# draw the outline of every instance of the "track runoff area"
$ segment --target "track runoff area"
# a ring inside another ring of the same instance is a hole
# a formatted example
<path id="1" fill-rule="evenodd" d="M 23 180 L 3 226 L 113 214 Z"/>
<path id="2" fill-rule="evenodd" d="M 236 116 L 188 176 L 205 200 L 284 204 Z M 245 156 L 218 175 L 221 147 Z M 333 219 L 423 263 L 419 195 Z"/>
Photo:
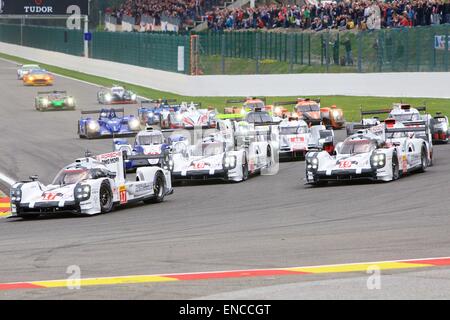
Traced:
<path id="1" fill-rule="evenodd" d="M 394 183 L 349 183 L 317 188 L 304 185 L 304 163 L 300 161 L 281 163 L 278 173 L 272 176 L 256 176 L 241 184 L 195 183 L 176 187 L 174 194 L 163 203 L 150 205 L 132 205 L 105 215 L 83 218 L 70 216 L 46 217 L 32 221 L 16 219 L 0 219 L 0 299 L 44 298 L 83 299 L 242 299 L 449 298 L 448 286 L 450 279 L 448 243 L 450 239 L 448 210 L 450 202 L 444 191 L 449 189 L 450 146 L 440 145 L 435 148 L 434 165 L 424 173 L 411 175 Z M 79 107 L 76 111 L 40 113 L 34 110 L 33 101 L 40 88 L 24 87 L 16 78 L 16 65 L 0 60 L 0 85 L 3 89 L 1 127 L 12 138 L 2 141 L 0 172 L 18 180 L 37 173 L 46 184 L 50 181 L 61 167 L 83 155 L 87 148 L 96 155 L 110 151 L 113 143 L 107 139 L 89 141 L 78 139 L 76 128 L 81 109 L 99 108 L 95 97 L 99 87 L 57 76 L 53 90 L 66 90 L 77 99 Z M 136 114 L 137 105 L 126 105 L 126 114 Z M 338 130 L 337 135 L 341 141 L 346 133 Z"/>

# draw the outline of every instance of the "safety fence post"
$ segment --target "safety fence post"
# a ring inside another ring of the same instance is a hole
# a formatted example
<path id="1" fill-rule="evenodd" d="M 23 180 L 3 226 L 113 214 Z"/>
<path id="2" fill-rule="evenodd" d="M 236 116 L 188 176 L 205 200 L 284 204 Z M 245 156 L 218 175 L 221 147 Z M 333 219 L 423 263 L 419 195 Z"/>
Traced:
<path id="1" fill-rule="evenodd" d="M 364 31 L 360 31 L 357 37 L 358 45 L 358 72 L 361 73 L 362 71 L 362 36 Z"/>
<path id="2" fill-rule="evenodd" d="M 221 42 L 220 40 L 221 46 L 221 68 L 222 74 L 225 74 L 225 35 L 223 32 L 221 35 Z"/>

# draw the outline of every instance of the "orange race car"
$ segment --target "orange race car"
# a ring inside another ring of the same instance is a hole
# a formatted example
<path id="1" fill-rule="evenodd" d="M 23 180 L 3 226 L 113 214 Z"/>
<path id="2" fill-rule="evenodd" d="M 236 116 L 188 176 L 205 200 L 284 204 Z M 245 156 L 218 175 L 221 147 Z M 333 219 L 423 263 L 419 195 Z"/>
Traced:
<path id="1" fill-rule="evenodd" d="M 298 98 L 297 101 L 276 102 L 274 105 L 275 106 L 274 115 L 284 118 L 290 117 L 291 118 L 295 118 L 303 120 L 311 125 L 323 124 L 334 129 L 339 129 L 344 126 L 345 122 L 342 109 L 339 109 L 335 106 L 321 108 L 320 103 L 320 99 Z M 286 108 L 282 106 L 286 105 L 292 105 L 293 103 L 295 106 L 291 112 Z"/>
<path id="2" fill-rule="evenodd" d="M 343 111 L 342 109 L 336 107 L 336 105 L 332 105 L 331 107 L 326 107 L 320 108 L 321 114 L 322 114 L 323 124 L 328 127 L 332 127 L 334 129 L 339 129 L 343 128 L 345 124 L 345 120 L 344 116 Z"/>
<path id="3" fill-rule="evenodd" d="M 225 107 L 224 109 L 224 113 L 227 114 L 244 114 L 248 112 L 253 111 L 257 108 L 263 111 L 271 111 L 272 107 L 273 106 L 266 106 L 266 99 L 264 98 L 251 97 L 241 100 L 227 100 L 226 103 L 229 104 L 236 103 L 240 103 L 244 104 L 240 107 Z"/>
<path id="4" fill-rule="evenodd" d="M 53 85 L 54 79 L 53 75 L 52 75 L 48 72 L 44 70 L 34 70 L 23 76 L 23 84 L 26 86 L 49 86 Z"/>

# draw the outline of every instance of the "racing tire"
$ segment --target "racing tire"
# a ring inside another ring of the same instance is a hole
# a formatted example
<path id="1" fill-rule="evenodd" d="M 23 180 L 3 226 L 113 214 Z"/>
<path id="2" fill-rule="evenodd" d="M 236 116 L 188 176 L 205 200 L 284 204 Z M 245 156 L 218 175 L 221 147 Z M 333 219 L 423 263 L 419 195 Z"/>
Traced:
<path id="1" fill-rule="evenodd" d="M 273 166 L 272 151 L 271 147 L 269 146 L 267 149 L 267 157 L 268 159 L 267 164 L 267 168 L 269 169 Z"/>
<path id="2" fill-rule="evenodd" d="M 392 181 L 398 180 L 400 176 L 400 171 L 398 158 L 396 153 L 394 153 L 392 157 Z"/>
<path id="3" fill-rule="evenodd" d="M 428 162 L 427 155 L 426 147 L 424 146 L 423 145 L 421 152 L 421 165 L 419 169 L 419 172 L 425 172 L 428 166 Z"/>
<path id="4" fill-rule="evenodd" d="M 99 194 L 99 200 L 101 212 L 103 214 L 111 212 L 113 208 L 113 195 L 111 189 L 111 188 L 108 182 L 104 181 L 101 185 L 100 187 Z"/>
<path id="5" fill-rule="evenodd" d="M 165 193 L 165 178 L 162 172 L 158 171 L 155 176 L 153 187 L 154 195 L 152 198 L 142 201 L 146 204 L 153 203 L 160 203 L 164 201 Z"/>
<path id="6" fill-rule="evenodd" d="M 248 180 L 249 174 L 248 162 L 246 157 L 244 157 L 244 161 L 242 165 L 242 181 L 244 181 Z"/>

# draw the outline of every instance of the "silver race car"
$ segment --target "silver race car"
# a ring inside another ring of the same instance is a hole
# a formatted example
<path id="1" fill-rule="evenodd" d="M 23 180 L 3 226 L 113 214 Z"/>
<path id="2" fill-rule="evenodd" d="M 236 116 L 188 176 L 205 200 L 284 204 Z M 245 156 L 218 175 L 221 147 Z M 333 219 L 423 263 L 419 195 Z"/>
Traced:
<path id="1" fill-rule="evenodd" d="M 112 152 L 94 157 L 87 154 L 85 158 L 78 159 L 73 163 L 63 168 L 56 176 L 51 184 L 45 185 L 37 180 L 37 176 L 31 177 L 31 181 L 17 182 L 12 186 L 10 192 L 12 216 L 26 218 L 34 218 L 46 214 L 66 212 L 87 215 L 91 215 L 110 212 L 116 205 L 124 205 L 128 203 L 142 201 L 146 203 L 163 201 L 165 196 L 173 192 L 171 182 L 170 171 L 157 167 L 150 167 L 138 168 L 135 176 L 131 181 L 127 181 L 124 166 L 124 152 Z"/>
<path id="2" fill-rule="evenodd" d="M 396 180 L 412 171 L 425 171 L 431 162 L 431 148 L 427 140 L 421 137 L 428 134 L 429 130 L 423 122 L 421 126 L 407 127 L 391 119 L 385 123 L 356 133 L 336 145 L 336 155 L 331 155 L 325 151 L 317 152 L 309 152 L 306 156 L 306 181 L 310 184 L 323 184 L 329 181 L 336 181 L 360 179 L 386 181 Z"/>
<path id="3" fill-rule="evenodd" d="M 330 153 L 334 152 L 334 134 L 333 130 L 328 130 L 324 125 L 316 125 L 309 127 L 307 123 L 303 120 L 299 120 L 283 119 L 279 125 L 279 151 L 280 159 L 299 159 L 303 158 L 309 149 L 323 149 Z"/>
<path id="4" fill-rule="evenodd" d="M 100 104 L 133 104 L 137 103 L 137 94 L 130 90 L 128 90 L 122 86 L 116 85 L 111 88 L 102 88 L 97 94 L 97 99 Z"/>

